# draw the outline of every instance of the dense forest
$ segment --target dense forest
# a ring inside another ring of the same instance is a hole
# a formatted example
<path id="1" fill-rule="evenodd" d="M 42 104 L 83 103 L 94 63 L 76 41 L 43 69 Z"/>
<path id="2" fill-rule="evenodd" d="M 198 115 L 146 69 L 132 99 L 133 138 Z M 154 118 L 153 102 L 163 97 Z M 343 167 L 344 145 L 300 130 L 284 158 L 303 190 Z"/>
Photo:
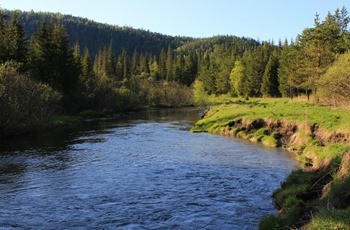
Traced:
<path id="1" fill-rule="evenodd" d="M 164 48 L 170 47 L 174 49 L 194 39 L 189 37 L 177 37 L 169 36 L 144 30 L 127 27 L 122 27 L 95 22 L 86 18 L 76 17 L 69 15 L 63 15 L 59 13 L 39 13 L 35 12 L 11 11 L 4 10 L 2 14 L 11 18 L 13 14 L 17 14 L 20 22 L 23 27 L 27 37 L 30 38 L 39 28 L 43 21 L 56 25 L 63 25 L 69 37 L 69 41 L 73 45 L 77 43 L 82 47 L 88 47 L 91 55 L 94 56 L 102 46 L 111 44 L 114 52 L 121 53 L 124 48 L 130 56 L 136 50 L 141 53 L 145 53 L 159 55 L 160 51 Z"/>
<path id="2" fill-rule="evenodd" d="M 328 14 L 322 22 L 316 14 L 313 28 L 307 28 L 293 41 L 261 42 L 248 38 L 232 36 L 220 36 L 202 39 L 168 36 L 141 30 L 97 23 L 86 19 L 58 14 L 11 11 L 0 11 L 0 136 L 25 132 L 54 114 L 75 114 L 85 110 L 92 110 L 108 113 L 130 110 L 146 106 L 184 106 L 194 104 L 205 104 L 209 96 L 227 94 L 246 98 L 253 97 L 293 97 L 301 95 L 313 96 L 317 102 L 335 105 L 348 105 L 350 88 L 349 61 L 350 34 L 348 28 L 349 19 L 347 10 L 344 8 Z"/>

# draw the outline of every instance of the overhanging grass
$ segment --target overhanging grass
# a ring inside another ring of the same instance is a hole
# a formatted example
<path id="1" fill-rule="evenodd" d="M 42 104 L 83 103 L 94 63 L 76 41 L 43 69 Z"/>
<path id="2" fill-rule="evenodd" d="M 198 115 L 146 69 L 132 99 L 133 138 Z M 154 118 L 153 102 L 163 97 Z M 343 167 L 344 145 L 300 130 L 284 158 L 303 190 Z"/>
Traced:
<path id="1" fill-rule="evenodd" d="M 248 100 L 226 99 L 226 103 L 219 106 L 214 106 L 209 110 L 204 118 L 197 122 L 193 129 L 197 131 L 206 131 L 214 133 L 222 133 L 258 142 L 271 146 L 283 145 L 296 152 L 300 161 L 306 166 L 312 166 L 312 170 L 300 170 L 292 173 L 282 185 L 273 195 L 276 203 L 280 209 L 280 216 L 270 216 L 261 221 L 259 229 L 273 229 L 301 227 L 306 225 L 306 229 L 349 229 L 350 175 L 350 170 L 345 156 L 349 155 L 350 144 L 347 138 L 350 133 L 350 111 L 343 109 L 322 106 L 299 101 L 292 101 L 288 99 L 252 99 Z M 282 140 L 281 136 L 288 138 Z M 328 208 L 324 208 L 326 202 Z"/>
<path id="2" fill-rule="evenodd" d="M 251 99 L 248 101 L 232 98 L 229 99 L 230 103 L 226 103 L 219 106 L 213 106 L 209 112 L 207 117 L 199 121 L 196 125 L 201 125 L 201 128 L 207 128 L 214 122 L 223 125 L 231 120 L 242 118 L 249 120 L 260 119 L 264 118 L 267 119 L 283 121 L 301 124 L 316 124 L 326 130 L 331 132 L 338 131 L 345 131 L 349 132 L 350 122 L 350 112 L 346 110 L 311 104 L 305 102 L 293 101 L 289 99 Z"/>
<path id="3" fill-rule="evenodd" d="M 55 115 L 50 118 L 47 123 L 43 124 L 43 129 L 49 130 L 47 129 L 62 128 L 72 128 L 81 126 L 83 123 L 83 118 L 79 116 L 75 116 L 61 115 L 62 116 Z"/>
<path id="4" fill-rule="evenodd" d="M 324 207 L 312 219 L 310 223 L 307 227 L 307 229 L 312 230 L 346 230 L 350 229 L 350 208 L 345 209 L 341 210 L 329 210 L 325 207 Z"/>

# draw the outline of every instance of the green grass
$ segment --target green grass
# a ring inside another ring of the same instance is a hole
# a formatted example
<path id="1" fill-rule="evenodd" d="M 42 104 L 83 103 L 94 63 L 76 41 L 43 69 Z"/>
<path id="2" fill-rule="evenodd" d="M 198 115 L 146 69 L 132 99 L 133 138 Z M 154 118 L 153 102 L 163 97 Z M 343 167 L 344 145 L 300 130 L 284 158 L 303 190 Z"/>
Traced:
<path id="1" fill-rule="evenodd" d="M 83 118 L 79 116 L 58 115 L 54 115 L 49 119 L 47 123 L 43 124 L 43 129 L 49 130 L 48 129 L 60 128 L 69 129 L 81 126 L 83 123 Z"/>
<path id="2" fill-rule="evenodd" d="M 226 98 L 227 103 L 217 106 L 213 106 L 207 117 L 199 121 L 196 125 L 197 125 L 204 129 L 209 128 L 214 121 L 220 125 L 223 125 L 231 120 L 242 118 L 250 120 L 259 119 L 263 118 L 267 119 L 283 121 L 300 124 L 310 123 L 311 125 L 316 124 L 326 130 L 331 132 L 338 131 L 349 132 L 350 126 L 350 112 L 346 110 L 318 105 L 297 101 L 293 101 L 289 99 L 251 99 L 248 101 L 232 98 L 230 99 Z"/>
<path id="3" fill-rule="evenodd" d="M 277 128 L 269 128 L 269 125 L 274 125 L 277 121 L 285 125 L 280 129 L 288 129 L 294 136 L 284 146 L 298 154 L 298 159 L 307 167 L 312 166 L 312 170 L 305 169 L 296 171 L 290 174 L 280 189 L 276 190 L 273 195 L 276 204 L 280 209 L 281 216 L 270 216 L 262 220 L 259 229 L 286 229 L 303 226 L 307 229 L 350 229 L 350 189 L 350 175 L 338 176 L 339 167 L 346 158 L 346 153 L 350 151 L 350 141 L 344 141 L 336 142 L 328 137 L 339 132 L 346 138 L 350 133 L 350 110 L 323 106 L 300 101 L 293 101 L 289 99 L 254 99 L 246 100 L 230 98 L 225 98 L 225 103 L 211 107 L 204 118 L 198 121 L 192 129 L 194 131 L 204 131 L 214 133 L 224 133 L 241 138 L 263 143 L 265 145 L 275 147 L 281 145 L 281 136 L 287 133 Z M 259 120 L 263 120 L 265 124 L 259 125 Z M 329 205 L 332 210 L 325 208 L 325 204 Z M 312 132 L 314 128 L 318 129 L 318 133 Z M 293 132 L 291 127 L 298 127 Z"/>
<path id="4" fill-rule="evenodd" d="M 324 207 L 312 218 L 311 222 L 307 225 L 307 229 L 312 230 L 346 230 L 350 229 L 350 208 L 339 210 L 329 210 L 325 207 Z"/>

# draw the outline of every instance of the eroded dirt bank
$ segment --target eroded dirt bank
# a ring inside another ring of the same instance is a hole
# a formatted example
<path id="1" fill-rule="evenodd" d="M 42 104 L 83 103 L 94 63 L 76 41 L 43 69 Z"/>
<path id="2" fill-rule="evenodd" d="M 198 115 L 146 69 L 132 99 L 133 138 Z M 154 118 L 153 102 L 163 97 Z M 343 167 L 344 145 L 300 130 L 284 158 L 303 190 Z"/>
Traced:
<path id="1" fill-rule="evenodd" d="M 261 221 L 260 229 L 296 228 L 313 229 L 350 229 L 350 132 L 346 130 L 330 130 L 315 122 L 308 117 L 300 121 L 282 120 L 273 118 L 259 114 L 262 106 L 250 105 L 248 109 L 246 104 L 240 105 L 235 104 L 211 108 L 199 122 L 193 127 L 192 132 L 207 132 L 241 138 L 256 142 L 260 142 L 271 147 L 283 147 L 293 152 L 304 167 L 300 170 L 293 172 L 273 195 L 276 205 L 279 210 L 278 216 L 270 216 Z M 281 115 L 284 111 L 278 111 Z"/>

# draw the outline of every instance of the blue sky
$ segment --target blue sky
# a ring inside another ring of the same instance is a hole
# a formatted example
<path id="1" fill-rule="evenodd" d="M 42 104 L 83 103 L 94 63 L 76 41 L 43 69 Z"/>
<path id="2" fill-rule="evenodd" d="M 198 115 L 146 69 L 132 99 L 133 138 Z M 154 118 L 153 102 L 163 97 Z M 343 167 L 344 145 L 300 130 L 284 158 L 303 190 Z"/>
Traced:
<path id="1" fill-rule="evenodd" d="M 268 40 L 272 39 L 277 42 L 279 38 L 284 39 L 295 38 L 304 28 L 313 26 L 313 18 L 317 11 L 323 20 L 329 10 L 332 14 L 336 8 L 346 7 L 350 12 L 350 0 L 344 0 L 232 0 L 0 0 L 0 8 L 13 9 L 56 12 L 89 18 L 95 21 L 122 26 L 130 26 L 170 35 L 174 35 L 198 37 L 209 37 L 215 35 L 229 35 L 244 36 L 262 40 Z"/>

